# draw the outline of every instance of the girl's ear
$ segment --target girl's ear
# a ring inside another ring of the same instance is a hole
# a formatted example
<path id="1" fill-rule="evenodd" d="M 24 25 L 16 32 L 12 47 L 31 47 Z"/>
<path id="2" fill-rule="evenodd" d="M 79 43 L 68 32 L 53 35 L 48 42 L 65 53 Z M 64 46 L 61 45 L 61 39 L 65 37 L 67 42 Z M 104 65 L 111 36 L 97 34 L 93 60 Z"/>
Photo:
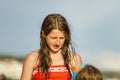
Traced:
<path id="1" fill-rule="evenodd" d="M 44 31 L 42 31 L 42 37 L 45 38 L 46 37 L 44 33 Z"/>

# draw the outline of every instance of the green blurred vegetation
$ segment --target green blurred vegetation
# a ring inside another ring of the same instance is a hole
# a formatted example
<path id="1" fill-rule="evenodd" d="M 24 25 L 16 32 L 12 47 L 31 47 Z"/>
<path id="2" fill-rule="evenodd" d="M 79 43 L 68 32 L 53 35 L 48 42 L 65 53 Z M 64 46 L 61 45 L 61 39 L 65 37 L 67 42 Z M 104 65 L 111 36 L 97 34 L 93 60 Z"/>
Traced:
<path id="1" fill-rule="evenodd" d="M 18 80 L 20 79 L 11 78 L 7 78 L 7 80 Z"/>
<path id="2" fill-rule="evenodd" d="M 112 80 L 113 78 L 117 78 L 114 80 L 120 80 L 120 71 L 116 72 L 117 71 L 105 71 L 103 72 L 102 72 L 104 80 L 106 80 L 108 78 Z"/>
<path id="3" fill-rule="evenodd" d="M 0 55 L 0 60 L 8 59 L 12 59 L 22 62 L 24 61 L 25 57 L 12 56 L 8 55 Z"/>

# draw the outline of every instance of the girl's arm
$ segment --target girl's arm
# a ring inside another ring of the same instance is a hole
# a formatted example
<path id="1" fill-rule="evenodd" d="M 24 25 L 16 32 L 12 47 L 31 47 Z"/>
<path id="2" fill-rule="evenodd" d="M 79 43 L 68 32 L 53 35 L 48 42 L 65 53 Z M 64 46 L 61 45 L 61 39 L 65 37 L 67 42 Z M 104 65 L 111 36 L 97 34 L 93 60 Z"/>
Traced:
<path id="1" fill-rule="evenodd" d="M 33 68 L 34 64 L 33 66 L 35 59 L 35 54 L 36 53 L 32 52 L 26 56 L 25 60 L 23 65 L 22 72 L 20 80 L 31 80 L 32 78 L 32 74 Z"/>

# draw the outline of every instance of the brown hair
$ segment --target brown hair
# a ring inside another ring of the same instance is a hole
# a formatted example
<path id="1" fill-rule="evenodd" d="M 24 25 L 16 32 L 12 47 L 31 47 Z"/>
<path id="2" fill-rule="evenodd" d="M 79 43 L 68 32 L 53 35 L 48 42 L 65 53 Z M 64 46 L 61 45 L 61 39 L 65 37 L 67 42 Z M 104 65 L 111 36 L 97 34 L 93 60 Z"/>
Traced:
<path id="1" fill-rule="evenodd" d="M 70 59 L 71 59 L 71 55 L 69 51 L 70 50 L 74 52 L 75 52 L 75 50 L 71 43 L 71 34 L 68 24 L 66 20 L 62 15 L 58 14 L 48 14 L 50 15 L 46 16 L 42 24 L 40 35 L 40 47 L 41 47 L 39 51 L 39 56 L 38 58 L 40 62 L 39 66 L 41 66 L 42 70 L 46 75 L 48 71 L 48 70 L 51 65 L 52 61 L 50 57 L 49 49 L 48 48 L 45 37 L 44 36 L 47 36 L 53 29 L 59 29 L 59 30 L 64 32 L 65 37 L 65 41 L 63 45 L 61 54 L 62 54 L 64 61 L 64 63 L 66 67 L 68 70 L 70 76 L 71 78 L 71 73 L 69 69 Z M 43 37 L 43 32 L 44 34 L 44 35 Z"/>
<path id="2" fill-rule="evenodd" d="M 78 74 L 76 78 L 76 80 L 103 80 L 102 75 L 102 73 L 95 67 L 91 65 L 87 65 L 89 64 L 85 65 L 85 66 Z"/>

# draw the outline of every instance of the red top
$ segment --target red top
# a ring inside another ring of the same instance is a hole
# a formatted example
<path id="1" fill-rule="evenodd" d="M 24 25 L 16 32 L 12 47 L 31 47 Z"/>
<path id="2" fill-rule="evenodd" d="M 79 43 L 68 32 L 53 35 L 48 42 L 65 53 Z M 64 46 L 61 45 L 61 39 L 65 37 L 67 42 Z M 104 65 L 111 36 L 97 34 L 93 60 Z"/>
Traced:
<path id="1" fill-rule="evenodd" d="M 68 71 L 64 65 L 60 65 L 58 66 L 52 66 L 50 67 L 48 72 L 50 77 L 48 78 L 50 79 L 46 79 L 49 80 L 68 80 L 69 76 L 68 78 L 69 74 Z M 42 68 L 37 67 L 33 69 L 33 80 L 46 80 L 45 78 L 45 73 L 44 75 L 41 71 L 41 69 Z M 38 73 L 38 68 L 39 68 L 39 72 Z M 72 70 L 71 71 L 72 73 Z"/>

